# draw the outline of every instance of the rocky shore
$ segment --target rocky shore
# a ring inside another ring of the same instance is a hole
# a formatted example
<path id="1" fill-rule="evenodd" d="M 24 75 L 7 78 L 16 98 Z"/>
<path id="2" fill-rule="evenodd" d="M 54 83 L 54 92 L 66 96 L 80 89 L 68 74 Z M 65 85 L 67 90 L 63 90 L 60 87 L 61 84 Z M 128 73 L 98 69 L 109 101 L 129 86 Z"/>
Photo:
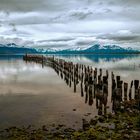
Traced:
<path id="1" fill-rule="evenodd" d="M 140 113 L 139 109 L 127 107 L 128 108 L 122 109 L 115 114 L 110 114 L 112 113 L 102 116 L 97 116 L 89 121 L 83 119 L 83 128 L 79 130 L 75 130 L 71 128 L 65 128 L 65 126 L 61 125 L 55 126 L 55 124 L 51 130 L 49 130 L 45 125 L 40 128 L 36 128 L 32 126 L 24 127 L 19 128 L 15 126 L 0 131 L 0 140 L 140 140 Z M 125 105 L 125 107 L 126 107 L 128 103 L 124 103 L 123 106 Z M 133 102 L 129 102 L 130 105 Z"/>

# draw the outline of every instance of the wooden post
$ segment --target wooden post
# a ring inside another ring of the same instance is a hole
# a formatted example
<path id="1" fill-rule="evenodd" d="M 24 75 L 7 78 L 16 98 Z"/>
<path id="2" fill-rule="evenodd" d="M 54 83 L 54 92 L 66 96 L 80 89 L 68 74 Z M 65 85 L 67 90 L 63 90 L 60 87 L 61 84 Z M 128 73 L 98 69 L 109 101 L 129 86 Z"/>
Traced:
<path id="1" fill-rule="evenodd" d="M 140 111 L 140 88 L 139 86 L 138 93 L 138 108 Z"/>
<path id="2" fill-rule="evenodd" d="M 131 81 L 129 92 L 129 100 L 132 100 L 132 93 L 133 81 Z"/>
<path id="3" fill-rule="evenodd" d="M 76 91 L 76 80 L 74 76 L 74 94 Z"/>
<path id="4" fill-rule="evenodd" d="M 138 90 L 139 84 L 139 80 L 134 80 L 135 93 L 135 99 L 139 98 L 138 97 Z"/>
<path id="5" fill-rule="evenodd" d="M 102 69 L 99 69 L 100 73 L 100 78 L 102 75 Z"/>
<path id="6" fill-rule="evenodd" d="M 89 105 L 91 106 L 93 103 L 92 90 L 92 85 L 89 85 Z"/>
<path id="7" fill-rule="evenodd" d="M 109 74 L 107 69 L 106 72 L 106 76 L 108 80 L 108 78 Z"/>
<path id="8" fill-rule="evenodd" d="M 127 100 L 127 93 L 128 87 L 128 83 L 124 83 L 124 100 Z"/>
<path id="9" fill-rule="evenodd" d="M 132 88 L 130 88 L 129 91 L 129 100 L 132 100 Z"/>
<path id="10" fill-rule="evenodd" d="M 120 80 L 120 76 L 116 76 L 117 87 L 118 89 L 120 85 L 119 84 Z"/>
<path id="11" fill-rule="evenodd" d="M 83 88 L 83 83 L 81 81 L 81 97 L 85 96 L 84 95 Z"/>

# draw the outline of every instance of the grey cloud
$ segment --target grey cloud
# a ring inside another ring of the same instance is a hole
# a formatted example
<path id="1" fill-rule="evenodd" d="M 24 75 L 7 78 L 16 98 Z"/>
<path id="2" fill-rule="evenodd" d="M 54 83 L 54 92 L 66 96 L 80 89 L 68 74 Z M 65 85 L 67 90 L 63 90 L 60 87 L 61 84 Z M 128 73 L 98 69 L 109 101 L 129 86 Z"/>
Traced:
<path id="1" fill-rule="evenodd" d="M 0 9 L 6 12 L 9 11 L 8 13 L 12 14 L 12 12 L 17 12 L 21 13 L 21 17 L 15 18 L 16 19 L 11 19 L 7 18 L 4 23 L 6 22 L 10 22 L 21 25 L 28 24 L 39 24 L 58 23 L 74 22 L 75 20 L 79 20 L 83 21 L 88 19 L 90 23 L 91 20 L 100 20 L 100 19 L 104 20 L 108 19 L 124 21 L 129 20 L 139 20 L 140 18 L 139 14 L 135 14 L 139 12 L 140 6 L 137 6 L 139 2 L 138 0 L 134 0 L 134 2 L 131 1 L 133 0 L 127 0 L 125 4 L 125 2 L 121 0 L 117 1 L 109 0 L 104 1 L 100 0 L 99 2 L 96 0 L 91 1 L 89 0 L 83 0 L 82 2 L 78 0 L 72 0 L 67 2 L 67 3 L 63 0 L 57 0 L 57 2 L 54 0 L 39 0 L 41 1 L 35 0 L 11 0 L 0 0 Z M 34 15 L 30 15 L 30 11 L 34 11 L 38 14 Z M 22 17 L 23 13 L 27 13 L 27 17 L 23 16 Z M 97 6 L 93 3 L 96 3 L 101 4 Z M 131 4 L 131 6 L 127 6 L 126 4 L 127 3 Z M 121 10 L 117 11 L 120 7 Z M 116 11 L 112 10 L 116 8 Z M 108 5 L 110 4 L 111 6 Z M 133 6 L 135 5 L 136 7 Z M 29 17 L 28 15 L 29 12 Z"/>
<path id="2" fill-rule="evenodd" d="M 90 7 L 98 6 L 96 5 L 103 7 L 101 6 L 105 6 L 109 5 L 112 6 L 116 5 L 129 7 L 138 6 L 140 3 L 140 1 L 138 0 L 116 0 L 118 1 L 110 0 L 105 0 L 107 1 L 101 0 L 85 0 L 79 1 L 81 0 L 75 0 L 67 1 L 67 2 L 64 0 L 30 0 L 0 0 L 0 9 L 3 11 L 9 11 L 7 12 L 14 11 L 20 11 L 18 12 L 25 11 L 23 12 L 30 11 L 57 11 L 61 10 L 68 11 L 66 10 L 76 9 L 80 7 L 87 7 L 92 6 Z"/>
<path id="3" fill-rule="evenodd" d="M 71 40 L 68 36 L 67 38 L 64 36 L 58 39 L 51 39 L 39 41 L 38 41 L 35 43 L 39 45 L 37 46 L 48 48 L 66 48 L 79 47 L 83 48 L 84 47 L 92 45 L 95 41 L 98 41 L 92 36 L 88 36 L 84 35 L 86 36 L 82 35 L 78 35 L 74 37 L 74 35 Z M 67 39 L 67 41 L 63 41 L 65 40 Z"/>
<path id="4" fill-rule="evenodd" d="M 20 11 L 18 12 L 24 11 L 22 12 L 31 11 L 57 11 L 66 10 L 71 8 L 71 6 L 76 7 L 74 6 L 78 7 L 78 4 L 83 3 L 81 2 L 79 3 L 79 0 L 75 1 L 76 0 L 67 1 L 67 2 L 64 0 L 56 0 L 58 1 L 54 0 L 0 0 L 0 9 L 4 11 Z"/>
<path id="5" fill-rule="evenodd" d="M 54 16 L 55 17 L 50 18 L 50 21 L 54 23 L 58 23 L 63 22 L 64 23 L 72 21 L 75 21 L 80 20 L 78 21 L 82 20 L 86 20 L 92 18 L 93 14 L 93 11 L 87 8 L 81 8 L 79 9 L 73 9 L 66 12 L 63 12 L 58 15 Z"/>
<path id="6" fill-rule="evenodd" d="M 82 10 L 80 11 L 77 10 L 76 12 L 76 10 L 72 12 L 71 12 L 69 16 L 71 17 L 78 18 L 80 20 L 84 19 L 93 14 L 91 11 L 84 11 L 84 8 L 82 12 Z"/>
<path id="7" fill-rule="evenodd" d="M 89 39 L 85 37 L 85 39 L 84 40 L 80 40 L 75 43 L 76 46 L 85 46 L 92 45 L 94 42 L 94 40 L 90 39 L 89 41 Z"/>
<path id="8" fill-rule="evenodd" d="M 108 34 L 100 36 L 97 38 L 106 39 L 117 41 L 128 42 L 135 42 L 140 40 L 140 34 L 131 34 L 133 33 L 126 35 L 128 34 L 121 34 L 115 33 L 117 34 L 112 34 L 106 35 Z"/>
<path id="9" fill-rule="evenodd" d="M 66 47 L 68 45 L 66 44 L 57 44 L 53 43 L 55 44 L 51 43 L 53 44 L 46 44 L 46 47 L 49 48 L 55 48 Z"/>
<path id="10" fill-rule="evenodd" d="M 108 3 L 106 4 L 113 5 L 119 5 L 128 6 L 132 6 L 140 4 L 140 1 L 138 0 L 116 0 L 118 1 L 111 0 L 107 0 L 103 3 L 105 4 Z M 100 0 L 102 1 L 104 0 Z"/>
<path id="11" fill-rule="evenodd" d="M 52 43 L 47 42 L 42 44 L 40 43 L 36 43 L 33 47 L 46 49 L 50 49 L 59 48 L 59 49 L 62 48 L 67 48 L 69 45 L 67 43 L 63 44 L 65 43 L 51 42 Z"/>
<path id="12" fill-rule="evenodd" d="M 121 36 L 115 37 L 111 37 L 109 38 L 117 41 L 135 41 L 139 39 L 140 39 L 140 36 L 134 36 L 136 35 L 132 36 Z"/>
<path id="13" fill-rule="evenodd" d="M 52 10 L 57 9 L 57 4 L 53 2 L 51 2 L 55 0 L 49 1 L 51 0 L 0 0 L 0 9 L 4 11 L 13 12 L 17 11 L 21 12 L 34 11 L 39 11 L 37 10 L 41 11 L 46 9 L 48 10 Z"/>
<path id="14" fill-rule="evenodd" d="M 29 40 L 24 40 L 18 37 L 11 38 L 9 37 L 0 37 L 0 43 L 4 44 L 11 43 L 15 43 L 22 46 L 24 45 L 28 45 L 33 44 L 33 42 Z"/>
<path id="15" fill-rule="evenodd" d="M 9 35 L 13 34 L 23 37 L 28 37 L 32 35 L 33 34 L 31 34 L 28 32 L 20 30 L 18 31 L 15 27 L 15 30 L 13 27 L 12 29 L 8 29 L 8 30 L 1 33 L 1 34 L 5 35 Z"/>
<path id="16" fill-rule="evenodd" d="M 19 12 L 17 16 L 14 16 L 18 13 L 11 13 L 11 16 L 9 18 L 5 18 L 2 23 L 5 24 L 9 24 L 7 23 L 11 24 L 22 25 L 41 24 L 45 24 L 60 23 L 66 23 L 71 21 L 80 20 L 89 19 L 87 18 L 92 17 L 93 13 L 88 9 L 81 9 L 79 10 L 71 10 L 67 12 L 68 13 L 63 12 L 59 14 L 53 14 L 50 16 L 51 15 L 46 15 L 46 13 L 40 12 L 36 13 L 38 12 L 20 13 Z"/>
<path id="17" fill-rule="evenodd" d="M 46 46 L 48 48 L 57 48 L 66 47 L 70 46 L 75 39 L 74 37 L 62 36 L 60 37 L 52 38 L 45 40 L 40 40 L 36 41 L 36 45 L 37 44 L 40 46 Z"/>
<path id="18" fill-rule="evenodd" d="M 71 41 L 75 39 L 73 38 L 62 38 L 60 39 L 51 39 L 38 41 L 39 43 L 48 42 L 62 42 Z"/>
<path id="19" fill-rule="evenodd" d="M 43 6 L 43 2 L 42 4 L 43 1 L 40 1 L 38 4 L 38 0 L 29 0 L 31 1 L 27 0 L 19 0 L 21 1 L 17 0 L 11 0 L 13 1 L 9 0 L 0 0 L 0 8 L 1 10 L 10 12 L 13 11 L 30 11 L 36 9 L 38 9 L 39 6 Z"/>

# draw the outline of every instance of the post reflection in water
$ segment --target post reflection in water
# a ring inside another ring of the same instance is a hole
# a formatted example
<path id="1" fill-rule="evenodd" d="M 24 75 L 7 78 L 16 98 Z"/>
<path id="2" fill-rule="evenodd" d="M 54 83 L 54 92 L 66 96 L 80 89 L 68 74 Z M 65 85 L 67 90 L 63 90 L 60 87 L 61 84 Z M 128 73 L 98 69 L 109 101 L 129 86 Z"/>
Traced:
<path id="1" fill-rule="evenodd" d="M 98 115 L 106 115 L 107 111 L 108 95 L 108 91 L 110 90 L 109 83 L 109 74 L 111 77 L 111 82 L 110 80 L 111 88 L 111 92 L 112 110 L 115 114 L 118 110 L 121 110 L 122 101 L 127 101 L 128 99 L 127 97 L 129 96 L 129 100 L 132 100 L 132 94 L 134 94 L 134 99 L 139 101 L 138 102 L 137 107 L 140 107 L 139 105 L 140 89 L 139 84 L 139 80 L 134 80 L 134 93 L 132 93 L 133 83 L 133 81 L 131 81 L 129 92 L 128 96 L 128 83 L 123 81 L 119 75 L 115 76 L 115 75 L 112 71 L 110 75 L 108 71 L 109 70 L 105 70 L 82 64 L 67 61 L 63 59 L 58 58 L 50 57 L 30 56 L 26 56 L 25 55 L 24 60 L 29 61 L 34 61 L 40 63 L 44 66 L 45 64 L 48 65 L 53 68 L 58 75 L 64 80 L 69 87 L 73 87 L 73 91 L 76 93 L 79 89 L 80 87 L 81 97 L 85 97 L 85 103 L 91 106 L 95 103 L 96 103 L 96 107 L 98 110 Z"/>

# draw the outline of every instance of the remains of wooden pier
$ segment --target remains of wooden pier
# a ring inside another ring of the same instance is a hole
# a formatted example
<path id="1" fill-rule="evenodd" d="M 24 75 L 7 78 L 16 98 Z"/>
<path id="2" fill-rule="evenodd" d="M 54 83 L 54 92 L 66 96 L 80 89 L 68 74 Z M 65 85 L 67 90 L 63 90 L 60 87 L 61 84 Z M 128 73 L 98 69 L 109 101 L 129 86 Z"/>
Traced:
<path id="1" fill-rule="evenodd" d="M 90 105 L 94 104 L 93 103 L 93 99 L 96 99 L 96 106 L 98 109 L 98 113 L 99 115 L 106 114 L 107 106 L 108 94 L 109 84 L 108 86 L 109 80 L 109 73 L 107 69 L 104 76 L 103 73 L 103 69 L 99 69 L 88 66 L 81 64 L 65 61 L 65 60 L 53 57 L 47 57 L 39 55 L 28 55 L 26 54 L 23 58 L 24 61 L 28 62 L 33 62 L 41 64 L 43 68 L 43 66 L 48 65 L 53 68 L 58 75 L 64 80 L 69 87 L 73 87 L 73 91 L 77 93 L 77 88 L 78 84 L 80 84 L 81 96 L 82 98 L 85 94 L 85 103 L 87 103 Z M 139 80 L 137 80 L 131 81 L 130 86 L 126 82 L 122 81 L 120 76 L 115 76 L 113 72 L 111 74 L 111 83 L 112 103 L 112 108 L 114 112 L 121 109 L 121 105 L 122 101 L 135 100 L 136 102 L 135 107 L 139 109 L 140 109 L 140 91 Z M 134 100 L 132 97 L 132 90 L 134 84 Z M 128 88 L 129 86 L 129 90 L 128 92 Z"/>

